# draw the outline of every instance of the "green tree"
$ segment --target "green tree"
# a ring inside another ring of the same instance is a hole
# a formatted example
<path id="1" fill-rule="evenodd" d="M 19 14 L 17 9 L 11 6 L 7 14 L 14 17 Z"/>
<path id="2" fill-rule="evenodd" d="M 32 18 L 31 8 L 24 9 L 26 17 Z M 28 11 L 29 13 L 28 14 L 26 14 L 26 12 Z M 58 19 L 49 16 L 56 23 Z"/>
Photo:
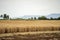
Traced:
<path id="1" fill-rule="evenodd" d="M 9 15 L 6 14 L 5 13 L 3 18 L 5 19 L 9 19 Z"/>
<path id="2" fill-rule="evenodd" d="M 34 20 L 36 20 L 36 17 L 34 17 Z"/>
<path id="3" fill-rule="evenodd" d="M 60 20 L 60 17 L 56 18 L 59 20 Z"/>
<path id="4" fill-rule="evenodd" d="M 33 17 L 31 17 L 31 20 L 33 20 Z"/>
<path id="5" fill-rule="evenodd" d="M 1 17 L 3 17 L 3 15 L 0 16 Z"/>
<path id="6" fill-rule="evenodd" d="M 40 19 L 44 20 L 48 19 L 44 16 L 41 16 Z"/>
<path id="7" fill-rule="evenodd" d="M 53 20 L 52 16 L 50 19 L 51 20 Z"/>
<path id="8" fill-rule="evenodd" d="M 57 20 L 59 18 L 54 18 L 54 20 Z"/>
<path id="9" fill-rule="evenodd" d="M 7 14 L 4 14 L 4 17 L 2 18 L 6 19 L 7 18 Z"/>
<path id="10" fill-rule="evenodd" d="M 38 21 L 39 20 L 42 18 L 38 17 Z"/>
<path id="11" fill-rule="evenodd" d="M 7 15 L 7 19 L 9 19 L 9 15 Z"/>

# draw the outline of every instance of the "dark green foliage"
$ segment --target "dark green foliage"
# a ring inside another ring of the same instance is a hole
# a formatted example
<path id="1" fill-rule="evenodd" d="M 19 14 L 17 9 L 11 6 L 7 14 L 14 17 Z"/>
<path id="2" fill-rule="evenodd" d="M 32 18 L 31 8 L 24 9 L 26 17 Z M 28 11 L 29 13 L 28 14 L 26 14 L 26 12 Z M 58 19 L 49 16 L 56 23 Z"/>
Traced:
<path id="1" fill-rule="evenodd" d="M 60 20 L 60 17 L 56 18 L 52 18 L 51 16 L 50 20 Z"/>
<path id="2" fill-rule="evenodd" d="M 60 17 L 56 18 L 59 20 L 60 20 Z"/>
<path id="3" fill-rule="evenodd" d="M 53 20 L 52 16 L 50 19 Z"/>
<path id="4" fill-rule="evenodd" d="M 39 17 L 44 20 L 48 19 L 44 16 Z"/>
<path id="5" fill-rule="evenodd" d="M 5 13 L 3 18 L 6 19 L 7 17 L 7 15 Z"/>
<path id="6" fill-rule="evenodd" d="M 3 18 L 5 19 L 9 19 L 9 15 L 6 14 L 5 13 Z"/>
<path id="7" fill-rule="evenodd" d="M 42 18 L 38 17 L 38 21 L 39 20 Z"/>
<path id="8" fill-rule="evenodd" d="M 36 17 L 34 17 L 34 20 L 36 20 Z"/>
<path id="9" fill-rule="evenodd" d="M 3 15 L 0 16 L 3 17 Z"/>
<path id="10" fill-rule="evenodd" d="M 48 19 L 44 16 L 40 16 L 42 17 L 38 17 L 38 20 L 44 20 Z"/>
<path id="11" fill-rule="evenodd" d="M 9 19 L 9 15 L 7 15 L 7 19 Z"/>
<path id="12" fill-rule="evenodd" d="M 31 20 L 33 20 L 33 17 L 31 17 Z"/>
<path id="13" fill-rule="evenodd" d="M 46 16 L 42 16 L 37 18 L 35 17 L 33 17 L 26 19 L 21 18 L 13 19 L 10 18 L 10 20 L 37 20 L 35 19 L 40 20 L 60 20 L 60 17 L 56 18 L 51 18 L 53 17 L 49 18 L 45 17 Z M 4 20 L 7 19 L 9 19 L 9 15 L 5 14 L 4 15 L 0 15 L 1 18 L 2 16 Z M 1 19 L 0 18 L 0 20 L 1 20 Z"/>

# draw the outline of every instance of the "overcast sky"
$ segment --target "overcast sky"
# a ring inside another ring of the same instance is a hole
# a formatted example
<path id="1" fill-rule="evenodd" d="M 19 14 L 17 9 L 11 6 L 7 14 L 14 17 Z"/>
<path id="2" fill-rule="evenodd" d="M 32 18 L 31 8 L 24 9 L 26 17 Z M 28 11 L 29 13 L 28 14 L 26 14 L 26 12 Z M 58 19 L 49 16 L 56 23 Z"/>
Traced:
<path id="1" fill-rule="evenodd" d="M 60 13 L 60 0 L 0 0 L 0 14 L 9 14 L 11 18 L 12 17 L 17 17 L 25 15 L 47 15 L 53 13 Z"/>

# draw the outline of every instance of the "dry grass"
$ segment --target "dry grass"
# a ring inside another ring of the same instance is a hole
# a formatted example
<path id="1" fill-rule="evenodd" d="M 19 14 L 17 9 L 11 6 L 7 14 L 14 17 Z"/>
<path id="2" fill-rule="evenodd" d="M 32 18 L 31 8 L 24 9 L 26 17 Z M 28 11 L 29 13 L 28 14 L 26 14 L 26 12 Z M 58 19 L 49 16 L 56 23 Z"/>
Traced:
<path id="1" fill-rule="evenodd" d="M 60 29 L 60 20 L 0 20 L 0 33 L 8 33 L 21 32 L 29 32 L 42 31 L 59 31 Z"/>

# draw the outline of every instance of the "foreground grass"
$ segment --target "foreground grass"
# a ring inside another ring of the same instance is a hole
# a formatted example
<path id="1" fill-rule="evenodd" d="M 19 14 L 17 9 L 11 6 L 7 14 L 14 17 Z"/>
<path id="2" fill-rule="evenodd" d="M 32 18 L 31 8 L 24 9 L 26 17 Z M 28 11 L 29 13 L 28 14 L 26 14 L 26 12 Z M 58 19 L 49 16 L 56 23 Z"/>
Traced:
<path id="1" fill-rule="evenodd" d="M 39 32 L 29 32 L 17 33 L 12 33 L 0 34 L 0 40 L 60 40 L 60 31 L 43 31 Z"/>
<path id="2" fill-rule="evenodd" d="M 0 20 L 0 40 L 60 40 L 60 20 Z"/>
<path id="3" fill-rule="evenodd" d="M 5 33 L 10 33 L 23 32 L 31 32 L 44 31 L 60 31 L 60 20 L 0 20 L 0 34 Z"/>
<path id="4" fill-rule="evenodd" d="M 0 34 L 0 37 L 9 36 L 19 35 L 23 35 L 34 34 L 46 33 L 60 33 L 60 31 L 39 31 L 37 32 L 24 32 L 18 33 L 20 32 L 16 33 L 8 33 Z"/>

